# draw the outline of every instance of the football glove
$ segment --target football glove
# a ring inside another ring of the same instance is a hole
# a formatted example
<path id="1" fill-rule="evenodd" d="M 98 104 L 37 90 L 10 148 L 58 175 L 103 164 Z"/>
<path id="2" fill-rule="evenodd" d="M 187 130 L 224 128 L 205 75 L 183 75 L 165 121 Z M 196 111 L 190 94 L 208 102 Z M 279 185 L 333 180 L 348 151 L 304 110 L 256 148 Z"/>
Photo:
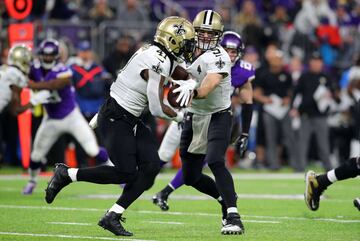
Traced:
<path id="1" fill-rule="evenodd" d="M 234 142 L 234 145 L 239 154 L 241 158 L 243 158 L 247 149 L 248 145 L 248 134 L 241 134 L 239 137 L 238 136 Z"/>
<path id="2" fill-rule="evenodd" d="M 173 80 L 174 83 L 179 85 L 179 87 L 173 90 L 173 93 L 175 93 L 179 92 L 179 95 L 175 102 L 179 103 L 180 101 L 180 106 L 182 107 L 186 107 L 189 103 L 191 99 L 192 92 L 193 92 L 197 85 L 197 83 L 195 80 L 191 79 L 187 80 Z"/>
<path id="3" fill-rule="evenodd" d="M 46 90 L 42 90 L 31 94 L 30 101 L 30 103 L 34 106 L 41 104 L 43 104 L 50 103 L 52 99 L 52 95 L 51 95 L 50 91 Z"/>

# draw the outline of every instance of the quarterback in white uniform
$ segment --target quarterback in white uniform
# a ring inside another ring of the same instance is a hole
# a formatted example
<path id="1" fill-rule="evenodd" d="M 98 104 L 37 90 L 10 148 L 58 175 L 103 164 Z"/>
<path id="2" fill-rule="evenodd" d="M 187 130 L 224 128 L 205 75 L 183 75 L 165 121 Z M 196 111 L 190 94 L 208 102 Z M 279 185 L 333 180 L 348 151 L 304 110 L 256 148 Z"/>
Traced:
<path id="1" fill-rule="evenodd" d="M 221 16 L 213 10 L 204 10 L 197 14 L 193 22 L 196 34 L 198 55 L 196 59 L 187 70 L 194 79 L 183 81 L 174 81 L 181 86 L 172 92 L 180 92 L 177 101 L 182 105 L 187 105 L 191 101 L 188 111 L 184 118 L 184 127 L 181 135 L 180 152 L 182 163 L 184 183 L 191 186 L 204 193 L 218 200 L 222 206 L 223 218 L 223 226 L 221 230 L 221 234 L 240 234 L 244 233 L 244 228 L 239 215 L 236 202 L 237 198 L 232 177 L 230 173 L 225 166 L 225 152 L 229 144 L 232 119 L 231 106 L 231 96 L 232 92 L 231 81 L 231 69 L 232 65 L 229 55 L 219 44 L 220 39 L 223 33 L 223 26 Z M 215 177 L 215 181 L 210 177 L 202 173 L 204 160 L 207 160 L 208 165 Z"/>
<path id="2" fill-rule="evenodd" d="M 160 169 L 160 160 L 157 150 L 156 142 L 150 131 L 141 120 L 141 114 L 148 105 L 153 116 L 179 121 L 184 116 L 163 103 L 163 88 L 166 81 L 170 77 L 181 58 L 188 61 L 192 58 L 195 46 L 195 32 L 192 24 L 183 18 L 177 17 L 169 17 L 161 21 L 157 28 L 153 43 L 142 47 L 135 53 L 124 68 L 120 71 L 116 80 L 112 85 L 110 91 L 110 97 L 103 105 L 97 117 L 97 126 L 100 135 L 104 136 L 103 140 L 114 166 L 99 166 L 88 168 L 69 168 L 65 165 L 61 164 L 56 165 L 55 172 L 46 190 L 46 201 L 51 204 L 61 189 L 72 182 L 81 181 L 102 184 L 119 184 L 126 183 L 122 194 L 116 202 L 100 220 L 98 225 L 117 235 L 128 236 L 134 235 L 125 229 L 119 221 L 123 221 L 122 214 L 142 193 L 153 185 L 154 180 Z"/>
<path id="3" fill-rule="evenodd" d="M 231 81 L 232 85 L 235 89 L 235 93 L 239 94 L 241 105 L 241 119 L 242 131 L 241 135 L 237 137 L 234 143 L 235 146 L 241 157 L 247 149 L 247 142 L 251 119 L 252 117 L 252 102 L 253 94 L 251 82 L 255 77 L 255 69 L 249 63 L 245 63 L 241 58 L 245 49 L 245 48 L 240 35 L 232 31 L 226 31 L 223 35 L 220 45 L 226 50 L 230 57 L 232 64 L 231 75 Z M 180 144 L 181 128 L 178 128 L 177 124 L 172 122 L 166 132 L 159 149 L 159 153 L 161 160 L 165 162 L 171 160 Z M 161 210 L 166 211 L 170 208 L 167 200 L 172 192 L 180 187 L 184 184 L 182 167 L 180 168 L 172 180 L 159 192 L 153 196 L 152 200 L 155 205 L 159 206 Z"/>

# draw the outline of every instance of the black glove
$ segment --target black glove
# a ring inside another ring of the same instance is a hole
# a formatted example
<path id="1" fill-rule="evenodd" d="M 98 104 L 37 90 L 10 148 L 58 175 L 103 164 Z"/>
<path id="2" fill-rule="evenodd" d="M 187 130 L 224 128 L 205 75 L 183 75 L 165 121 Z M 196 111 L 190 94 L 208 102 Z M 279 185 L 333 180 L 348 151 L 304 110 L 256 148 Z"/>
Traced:
<path id="1" fill-rule="evenodd" d="M 234 142 L 234 145 L 241 158 L 243 158 L 247 149 L 248 143 L 248 134 L 241 134 L 239 137 L 238 136 Z"/>

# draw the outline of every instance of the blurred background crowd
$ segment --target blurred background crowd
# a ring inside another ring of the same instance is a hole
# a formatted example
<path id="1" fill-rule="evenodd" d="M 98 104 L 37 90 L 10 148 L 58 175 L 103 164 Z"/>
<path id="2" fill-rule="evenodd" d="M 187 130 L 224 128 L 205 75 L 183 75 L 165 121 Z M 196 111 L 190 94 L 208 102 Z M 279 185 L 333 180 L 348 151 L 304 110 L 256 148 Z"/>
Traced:
<path id="1" fill-rule="evenodd" d="M 265 168 L 277 171 L 284 166 L 289 166 L 295 171 L 303 171 L 310 162 L 321 160 L 324 169 L 330 169 L 345 160 L 353 153 L 360 153 L 359 133 L 356 129 L 360 125 L 357 119 L 360 114 L 347 90 L 351 71 L 355 68 L 360 68 L 360 1 L 354 0 L 196 0 L 35 0 L 29 19 L 35 23 L 34 48 L 44 39 L 50 37 L 61 41 L 61 60 L 72 68 L 77 101 L 82 112 L 88 120 L 95 114 L 108 94 L 109 87 L 118 72 L 126 63 L 137 48 L 146 42 L 151 42 L 157 23 L 167 16 L 178 15 L 192 20 L 196 13 L 205 9 L 212 9 L 220 13 L 223 18 L 226 30 L 239 32 L 246 46 L 243 59 L 256 67 L 256 78 L 253 83 L 254 90 L 255 110 L 250 132 L 249 151 L 243 160 L 239 158 L 234 150 L 229 149 L 227 157 L 229 166 L 245 168 Z M 0 162 L 21 166 L 17 132 L 18 126 L 16 117 L 4 112 L 0 118 Z M 69 157 L 63 150 L 76 147 L 76 158 L 79 166 L 94 165 L 85 156 L 74 140 L 64 135 L 55 145 L 48 157 L 49 163 L 60 162 Z M 325 80 L 324 84 L 331 92 L 325 102 L 326 107 L 323 111 L 315 101 L 306 101 L 306 87 L 300 88 L 298 83 L 312 79 Z M 5 64 L 9 47 L 7 43 L 7 27 L 12 21 L 5 10 L 4 1 L 0 1 L 0 38 L 1 64 Z M 144 116 L 145 121 L 151 126 L 160 144 L 168 123 L 154 118 L 149 114 Z M 270 105 L 275 102 L 273 95 L 278 96 L 285 111 L 281 114 L 272 113 Z M 40 122 L 43 114 L 41 108 L 33 109 L 33 133 Z M 234 96 L 233 102 L 236 122 L 240 122 L 241 107 Z M 296 93 L 303 98 L 302 104 L 296 106 Z M 239 128 L 235 130 L 241 132 L 241 123 L 238 123 Z"/>

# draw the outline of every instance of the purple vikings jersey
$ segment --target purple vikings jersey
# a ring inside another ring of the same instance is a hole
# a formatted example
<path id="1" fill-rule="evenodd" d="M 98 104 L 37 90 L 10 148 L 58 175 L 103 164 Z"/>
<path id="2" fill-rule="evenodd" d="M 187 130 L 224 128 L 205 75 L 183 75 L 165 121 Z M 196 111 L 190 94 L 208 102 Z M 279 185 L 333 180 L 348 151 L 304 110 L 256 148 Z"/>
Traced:
<path id="1" fill-rule="evenodd" d="M 231 70 L 231 78 L 232 86 L 235 88 L 239 88 L 245 84 L 249 79 L 251 80 L 255 78 L 255 70 L 253 66 L 249 63 L 245 61 L 241 60 L 237 60 Z"/>
<path id="2" fill-rule="evenodd" d="M 76 106 L 74 90 L 73 86 L 68 85 L 58 90 L 51 91 L 55 100 L 55 101 L 44 105 L 46 109 L 47 113 L 50 118 L 57 119 L 62 119 L 72 112 Z M 72 76 L 71 70 L 62 63 L 57 63 L 52 69 L 47 71 L 41 67 L 40 61 L 35 60 L 31 68 L 29 76 L 30 76 L 30 79 L 36 82 L 45 81 L 49 81 L 55 79 L 64 78 L 68 78 Z"/>

